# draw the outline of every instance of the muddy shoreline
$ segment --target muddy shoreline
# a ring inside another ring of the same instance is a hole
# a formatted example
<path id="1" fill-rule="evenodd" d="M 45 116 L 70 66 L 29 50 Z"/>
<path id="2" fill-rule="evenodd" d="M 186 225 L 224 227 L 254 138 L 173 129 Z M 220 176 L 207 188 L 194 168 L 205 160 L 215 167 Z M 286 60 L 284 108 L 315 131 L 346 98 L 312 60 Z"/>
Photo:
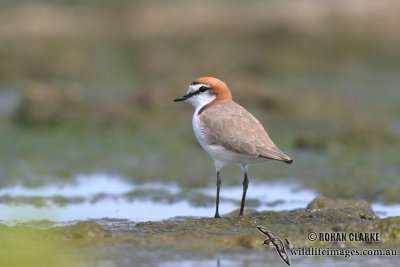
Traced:
<path id="1" fill-rule="evenodd" d="M 32 254 L 30 258 L 34 262 L 40 255 L 49 257 L 57 267 L 65 262 L 75 261 L 81 263 L 93 264 L 106 261 L 117 263 L 123 266 L 133 262 L 139 265 L 148 266 L 164 260 L 189 259 L 203 260 L 214 258 L 221 253 L 261 255 L 260 252 L 274 253 L 274 249 L 262 244 L 266 237 L 256 227 L 262 226 L 270 230 L 282 240 L 287 239 L 291 242 L 286 248 L 294 248 L 325 247 L 343 249 L 361 248 L 378 249 L 400 249 L 400 216 L 381 219 L 375 215 L 367 201 L 358 200 L 331 199 L 319 196 L 310 203 L 307 208 L 284 211 L 258 211 L 247 209 L 244 216 L 238 217 L 238 209 L 225 215 L 220 219 L 200 217 L 177 217 L 167 220 L 159 221 L 137 222 L 119 219 L 104 219 L 80 221 L 67 225 L 58 225 L 49 221 L 40 221 L 17 224 L 13 226 L 0 225 L 0 235 L 6 238 L 1 246 L 3 251 L 8 251 L 5 261 L 11 264 L 16 263 L 25 266 L 18 256 L 19 252 L 11 248 L 29 246 Z M 379 242 L 347 241 L 324 241 L 318 240 L 310 241 L 309 232 L 320 233 L 379 233 L 380 238 Z M 50 249 L 51 255 L 49 255 L 45 248 Z"/>

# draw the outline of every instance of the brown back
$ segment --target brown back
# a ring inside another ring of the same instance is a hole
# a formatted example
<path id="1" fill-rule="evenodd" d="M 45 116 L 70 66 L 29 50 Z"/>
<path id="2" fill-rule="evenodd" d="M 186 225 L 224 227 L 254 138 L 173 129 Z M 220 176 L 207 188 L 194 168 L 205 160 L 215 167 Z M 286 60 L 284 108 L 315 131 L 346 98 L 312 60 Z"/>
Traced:
<path id="1" fill-rule="evenodd" d="M 250 113 L 238 104 L 230 100 L 224 100 L 208 106 L 203 110 L 200 116 L 200 120 L 205 128 L 209 129 L 204 135 L 207 142 L 211 145 L 221 145 L 230 151 L 243 154 L 271 159 L 284 161 L 291 164 L 291 159 L 278 148 L 270 138 L 259 121 Z"/>

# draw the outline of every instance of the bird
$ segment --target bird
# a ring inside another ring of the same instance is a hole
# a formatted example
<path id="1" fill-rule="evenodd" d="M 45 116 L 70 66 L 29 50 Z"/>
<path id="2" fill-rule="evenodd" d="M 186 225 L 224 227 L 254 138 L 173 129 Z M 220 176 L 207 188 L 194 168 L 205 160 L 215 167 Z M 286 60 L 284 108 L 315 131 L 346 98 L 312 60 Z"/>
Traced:
<path id="1" fill-rule="evenodd" d="M 245 200 L 249 182 L 248 175 L 248 165 L 254 163 L 264 162 L 272 160 L 280 161 L 290 164 L 294 161 L 279 149 L 271 139 L 258 119 L 244 108 L 232 100 L 231 92 L 227 85 L 222 81 L 213 77 L 202 77 L 194 80 L 190 85 L 186 94 L 175 99 L 174 102 L 184 101 L 190 103 L 195 109 L 192 120 L 193 130 L 198 141 L 205 151 L 210 155 L 214 162 L 217 178 L 216 207 L 215 218 L 220 218 L 219 211 L 219 196 L 221 184 L 220 171 L 223 166 L 229 163 L 234 163 L 239 164 L 244 174 L 243 184 L 243 190 L 239 216 L 243 215 Z"/>
<path id="2" fill-rule="evenodd" d="M 265 228 L 260 226 L 257 226 L 258 229 L 263 233 L 268 236 L 268 240 L 264 240 L 263 244 L 271 246 L 274 245 L 279 255 L 285 263 L 286 262 L 290 267 L 290 260 L 287 253 L 286 252 L 285 247 L 281 239 L 272 232 Z M 286 238 L 285 240 L 287 245 L 290 245 L 289 241 Z"/>

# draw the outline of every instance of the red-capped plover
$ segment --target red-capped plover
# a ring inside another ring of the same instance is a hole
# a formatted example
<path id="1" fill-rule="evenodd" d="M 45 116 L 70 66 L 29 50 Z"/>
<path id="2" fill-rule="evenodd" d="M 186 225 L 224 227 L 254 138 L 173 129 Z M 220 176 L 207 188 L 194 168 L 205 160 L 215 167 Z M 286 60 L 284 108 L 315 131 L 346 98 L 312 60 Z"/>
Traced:
<path id="1" fill-rule="evenodd" d="M 249 181 L 247 173 L 248 164 L 276 160 L 290 164 L 294 161 L 279 149 L 270 138 L 260 122 L 254 116 L 241 106 L 233 101 L 230 90 L 225 83 L 218 79 L 211 77 L 202 77 L 193 81 L 190 85 L 187 93 L 181 97 L 175 99 L 174 102 L 183 101 L 189 102 L 195 109 L 192 122 L 195 135 L 203 149 L 207 151 L 214 161 L 216 169 L 217 179 L 217 189 L 215 218 L 219 218 L 219 195 L 221 182 L 220 175 L 220 170 L 226 163 L 238 163 L 244 172 L 243 191 L 239 216 L 243 214 L 245 199 Z"/>

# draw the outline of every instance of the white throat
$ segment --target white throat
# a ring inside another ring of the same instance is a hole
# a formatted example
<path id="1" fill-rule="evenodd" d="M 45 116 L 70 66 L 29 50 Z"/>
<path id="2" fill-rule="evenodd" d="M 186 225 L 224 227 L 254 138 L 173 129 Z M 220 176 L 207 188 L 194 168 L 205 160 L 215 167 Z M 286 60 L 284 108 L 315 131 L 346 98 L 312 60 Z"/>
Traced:
<path id="1" fill-rule="evenodd" d="M 186 102 L 188 102 L 193 106 L 196 111 L 196 112 L 203 107 L 208 104 L 212 102 L 217 97 L 215 94 L 211 93 L 208 91 L 201 93 L 193 96 L 186 100 Z M 191 93 L 196 91 L 202 86 L 204 86 L 204 84 L 194 84 L 196 85 L 191 85 L 189 86 L 188 93 Z"/>

